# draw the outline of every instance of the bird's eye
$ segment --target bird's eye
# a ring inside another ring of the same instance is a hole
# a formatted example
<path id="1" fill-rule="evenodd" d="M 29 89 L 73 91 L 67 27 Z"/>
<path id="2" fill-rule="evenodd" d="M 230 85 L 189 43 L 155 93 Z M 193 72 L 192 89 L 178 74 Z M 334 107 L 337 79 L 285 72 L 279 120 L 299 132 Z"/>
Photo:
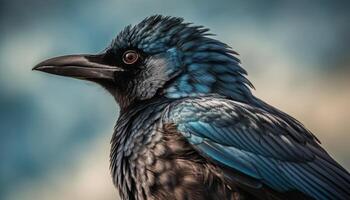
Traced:
<path id="1" fill-rule="evenodd" d="M 129 65 L 133 64 L 137 62 L 139 58 L 139 54 L 135 51 L 133 50 L 129 50 L 125 52 L 124 53 L 122 58 L 124 63 L 128 65 Z"/>

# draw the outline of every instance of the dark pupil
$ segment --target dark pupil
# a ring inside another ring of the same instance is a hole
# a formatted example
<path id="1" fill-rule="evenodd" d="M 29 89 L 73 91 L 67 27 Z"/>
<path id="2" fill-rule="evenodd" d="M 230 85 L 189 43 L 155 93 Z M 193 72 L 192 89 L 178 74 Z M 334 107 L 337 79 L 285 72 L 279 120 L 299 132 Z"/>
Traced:
<path id="1" fill-rule="evenodd" d="M 126 56 L 126 61 L 129 62 L 133 62 L 134 61 L 136 57 L 134 53 L 127 53 Z"/>

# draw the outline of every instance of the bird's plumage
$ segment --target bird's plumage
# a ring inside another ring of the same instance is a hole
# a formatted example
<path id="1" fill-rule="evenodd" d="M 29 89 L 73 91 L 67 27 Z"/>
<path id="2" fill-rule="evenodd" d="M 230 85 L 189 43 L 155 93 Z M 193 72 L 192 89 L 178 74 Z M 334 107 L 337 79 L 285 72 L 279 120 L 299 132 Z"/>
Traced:
<path id="1" fill-rule="evenodd" d="M 134 88 L 137 98 L 143 99 L 151 97 L 158 91 L 168 98 L 177 98 L 212 93 L 218 94 L 242 101 L 249 99 L 253 96 L 248 88 L 253 86 L 245 76 L 247 72 L 240 66 L 240 61 L 236 56 L 236 52 L 232 50 L 229 46 L 217 40 L 210 37 L 209 29 L 199 26 L 195 26 L 189 23 L 184 23 L 182 18 L 166 17 L 156 15 L 145 19 L 140 23 L 132 27 L 128 26 L 116 37 L 108 51 L 116 56 L 122 49 L 137 48 L 149 56 L 145 61 L 145 68 L 147 69 L 136 78 L 137 84 L 134 84 Z"/>
<path id="2" fill-rule="evenodd" d="M 122 109 L 111 142 L 111 169 L 114 183 L 117 187 L 122 198 L 139 200 L 148 199 L 233 199 L 350 199 L 350 174 L 328 155 L 314 135 L 295 119 L 255 97 L 250 90 L 253 86 L 246 77 L 247 73 L 242 67 L 236 53 L 227 45 L 210 37 L 208 29 L 183 22 L 182 18 L 166 17 L 156 15 L 147 18 L 137 25 L 126 27 L 116 38 L 103 54 L 92 56 L 72 56 L 45 61 L 38 65 L 35 69 L 61 75 L 77 77 L 98 83 L 111 92 Z M 139 59 L 133 65 L 123 62 L 125 53 L 132 51 Z M 71 67 L 72 62 L 79 67 Z M 57 67 L 46 67 L 54 64 Z"/>
<path id="3" fill-rule="evenodd" d="M 193 146 L 203 156 L 220 165 L 226 166 L 255 180 L 254 187 L 258 188 L 267 186 L 279 192 L 298 191 L 318 199 L 346 199 L 349 195 L 350 175 L 326 153 L 313 138 L 309 138 L 309 132 L 298 123 L 290 124 L 285 121 L 283 116 L 268 112 L 258 107 L 220 97 L 210 96 L 183 100 L 169 110 L 169 118 L 176 124 L 179 131 Z M 238 184 L 246 184 L 240 180 Z"/>

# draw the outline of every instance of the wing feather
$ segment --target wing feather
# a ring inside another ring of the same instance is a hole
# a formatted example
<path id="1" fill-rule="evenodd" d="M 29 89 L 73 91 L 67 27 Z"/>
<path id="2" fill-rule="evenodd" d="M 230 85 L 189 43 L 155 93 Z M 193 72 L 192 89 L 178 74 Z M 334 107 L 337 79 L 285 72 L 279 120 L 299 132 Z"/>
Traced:
<path id="1" fill-rule="evenodd" d="M 268 111 L 232 100 L 212 96 L 210 97 L 201 97 L 183 100 L 169 107 L 166 115 L 167 122 L 174 123 L 178 129 L 201 155 L 215 163 L 228 167 L 258 181 L 262 184 L 280 192 L 299 191 L 316 199 L 350 199 L 350 174 L 331 158 L 321 147 L 315 137 L 299 123 L 286 114 L 279 115 L 270 113 Z"/>

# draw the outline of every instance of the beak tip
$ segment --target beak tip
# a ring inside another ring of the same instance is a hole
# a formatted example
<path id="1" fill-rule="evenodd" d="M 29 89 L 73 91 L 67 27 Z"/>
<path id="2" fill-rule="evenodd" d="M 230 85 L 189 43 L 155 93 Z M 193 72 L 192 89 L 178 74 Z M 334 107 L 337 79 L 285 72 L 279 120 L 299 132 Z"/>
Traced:
<path id="1" fill-rule="evenodd" d="M 40 66 L 37 65 L 33 67 L 32 70 L 33 71 L 39 70 Z"/>
<path id="2" fill-rule="evenodd" d="M 44 70 L 46 66 L 41 64 L 42 63 L 35 65 L 32 69 L 32 71 L 43 71 L 43 68 Z"/>

